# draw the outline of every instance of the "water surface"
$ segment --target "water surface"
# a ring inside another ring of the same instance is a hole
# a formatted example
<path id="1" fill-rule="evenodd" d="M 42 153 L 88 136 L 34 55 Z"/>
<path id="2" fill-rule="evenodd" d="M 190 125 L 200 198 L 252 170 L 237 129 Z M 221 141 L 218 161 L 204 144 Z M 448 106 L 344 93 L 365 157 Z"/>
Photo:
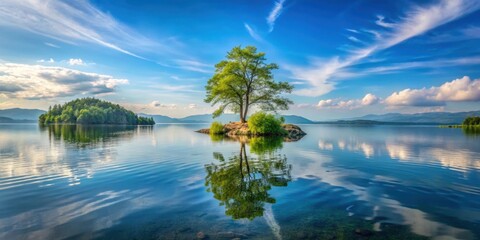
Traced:
<path id="1" fill-rule="evenodd" d="M 206 125 L 157 125 L 153 127 L 115 127 L 11 125 L 4 124 L 0 126 L 0 239 L 192 239 L 204 236 L 210 239 L 345 239 L 359 238 L 383 239 L 387 236 L 400 239 L 430 238 L 461 239 L 480 239 L 480 137 L 474 133 L 465 133 L 460 129 L 447 129 L 419 126 L 373 126 L 355 127 L 328 125 L 301 125 L 308 135 L 296 142 L 285 142 L 281 139 L 262 138 L 237 140 L 216 138 L 193 132 Z"/>

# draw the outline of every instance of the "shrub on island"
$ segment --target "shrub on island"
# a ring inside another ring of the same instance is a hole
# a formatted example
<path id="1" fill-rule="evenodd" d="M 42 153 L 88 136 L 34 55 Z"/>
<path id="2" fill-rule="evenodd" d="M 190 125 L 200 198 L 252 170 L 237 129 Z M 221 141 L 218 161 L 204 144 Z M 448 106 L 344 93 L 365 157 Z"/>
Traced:
<path id="1" fill-rule="evenodd" d="M 287 134 L 286 130 L 282 126 L 283 122 L 283 118 L 277 118 L 272 114 L 268 114 L 264 112 L 257 112 L 253 114 L 248 118 L 248 127 L 252 135 L 285 135 Z"/>
<path id="2" fill-rule="evenodd" d="M 217 121 L 216 121 L 212 123 L 210 127 L 210 134 L 218 135 L 219 134 L 224 134 L 224 129 L 222 128 L 224 128 L 223 124 Z"/>

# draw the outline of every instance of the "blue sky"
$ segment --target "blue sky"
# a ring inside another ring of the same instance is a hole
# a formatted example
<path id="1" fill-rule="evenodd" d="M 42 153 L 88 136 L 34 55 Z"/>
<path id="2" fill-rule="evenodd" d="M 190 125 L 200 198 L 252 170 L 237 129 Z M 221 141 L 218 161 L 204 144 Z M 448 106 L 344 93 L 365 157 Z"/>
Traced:
<path id="1" fill-rule="evenodd" d="M 96 1 L 2 0 L 0 5 L 0 109 L 16 107 L 47 109 L 49 105 L 64 102 L 78 97 L 93 96 L 118 103 L 137 112 L 168 115 L 176 117 L 212 112 L 213 108 L 203 102 L 205 84 L 212 75 L 215 63 L 219 62 L 232 47 L 253 45 L 267 54 L 268 61 L 277 63 L 281 68 L 275 72 L 275 79 L 289 82 L 296 87 L 291 97 L 295 104 L 284 114 L 298 114 L 317 120 L 335 119 L 391 112 L 409 113 L 435 111 L 459 111 L 480 110 L 480 2 L 475 0 L 405 1 L 309 1 L 305 0 L 249 1 L 152 1 L 142 0 Z"/>

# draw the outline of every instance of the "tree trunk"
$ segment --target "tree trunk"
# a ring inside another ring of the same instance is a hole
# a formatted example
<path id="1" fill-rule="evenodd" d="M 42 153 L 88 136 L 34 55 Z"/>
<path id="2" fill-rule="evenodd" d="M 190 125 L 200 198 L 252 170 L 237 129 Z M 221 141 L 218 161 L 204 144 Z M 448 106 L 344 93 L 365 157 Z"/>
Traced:
<path id="1" fill-rule="evenodd" d="M 241 123 L 245 123 L 245 117 L 243 111 L 243 106 L 240 106 L 240 121 Z"/>
<path id="2" fill-rule="evenodd" d="M 246 119 L 247 118 L 248 108 L 248 104 L 245 108 L 244 115 L 243 113 L 243 118 Z"/>
<path id="3" fill-rule="evenodd" d="M 249 104 L 249 97 L 247 94 L 246 99 L 245 106 L 245 110 L 243 114 L 243 118 L 246 119 L 247 117 L 248 110 Z"/>

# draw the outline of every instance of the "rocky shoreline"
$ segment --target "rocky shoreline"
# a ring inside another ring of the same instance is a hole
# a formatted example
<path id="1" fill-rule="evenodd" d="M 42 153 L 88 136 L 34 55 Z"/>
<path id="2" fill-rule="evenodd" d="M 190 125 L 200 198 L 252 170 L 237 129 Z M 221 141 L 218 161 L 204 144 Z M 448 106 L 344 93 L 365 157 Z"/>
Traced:
<path id="1" fill-rule="evenodd" d="M 292 124 L 282 124 L 282 128 L 286 131 L 286 134 L 278 135 L 272 134 L 274 135 L 266 134 L 260 135 L 256 135 L 251 133 L 248 127 L 248 123 L 231 122 L 224 125 L 223 130 L 225 136 L 233 138 L 240 136 L 275 136 L 284 137 L 288 141 L 295 141 L 300 139 L 307 134 L 301 128 L 296 125 Z M 206 134 L 210 134 L 210 129 L 202 129 L 195 131 L 197 132 Z"/>

